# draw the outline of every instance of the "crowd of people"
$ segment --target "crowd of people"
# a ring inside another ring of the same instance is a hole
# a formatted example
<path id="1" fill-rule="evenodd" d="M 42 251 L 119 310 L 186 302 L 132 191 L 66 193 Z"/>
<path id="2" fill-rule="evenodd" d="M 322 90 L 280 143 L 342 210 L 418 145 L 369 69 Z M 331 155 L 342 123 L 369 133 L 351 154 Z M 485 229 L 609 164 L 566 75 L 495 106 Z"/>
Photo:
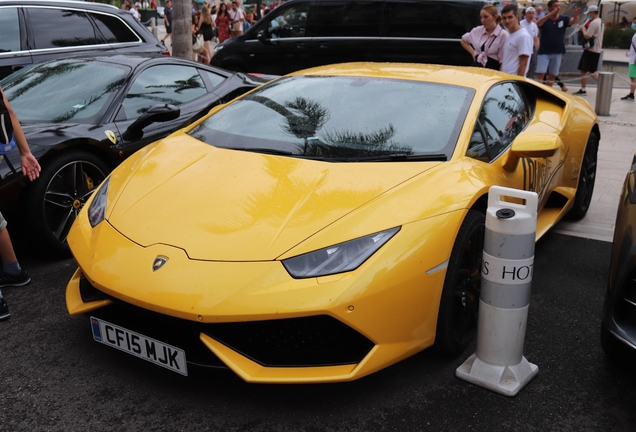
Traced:
<path id="1" fill-rule="evenodd" d="M 556 82 L 564 92 L 569 89 L 557 78 L 565 51 L 565 38 L 567 28 L 579 24 L 580 8 L 575 8 L 573 16 L 561 15 L 559 0 L 550 0 L 547 5 L 548 12 L 544 13 L 542 6 L 529 7 L 523 11 L 523 18 L 519 19 L 516 5 L 505 5 L 500 14 L 495 6 L 486 4 L 480 13 L 481 24 L 462 36 L 461 44 L 474 60 L 473 66 L 489 68 L 534 79 L 551 86 Z M 584 11 L 587 18 L 579 28 L 578 38 L 583 50 L 578 66 L 581 76 L 581 88 L 572 94 L 583 96 L 587 95 L 586 87 L 589 76 L 598 81 L 598 69 L 603 37 L 603 26 L 597 6 L 591 5 Z M 629 75 L 631 82 L 630 93 L 622 100 L 634 100 L 634 91 L 636 87 L 636 35 L 634 35 L 630 49 Z M 634 21 L 636 28 L 636 17 Z"/>
<path id="2" fill-rule="evenodd" d="M 278 6 L 277 2 L 273 3 L 271 7 L 262 2 L 260 9 L 250 7 L 248 12 L 244 9 L 242 0 L 232 0 L 228 3 L 221 1 L 218 7 L 209 0 L 205 0 L 199 10 L 193 7 L 192 12 L 192 31 L 193 53 L 194 60 L 209 64 L 214 52 L 211 43 L 220 43 L 230 38 L 240 36 L 256 22 Z M 165 44 L 172 34 L 172 2 L 167 0 L 164 12 L 164 22 L 166 30 L 166 36 L 161 42 Z"/>

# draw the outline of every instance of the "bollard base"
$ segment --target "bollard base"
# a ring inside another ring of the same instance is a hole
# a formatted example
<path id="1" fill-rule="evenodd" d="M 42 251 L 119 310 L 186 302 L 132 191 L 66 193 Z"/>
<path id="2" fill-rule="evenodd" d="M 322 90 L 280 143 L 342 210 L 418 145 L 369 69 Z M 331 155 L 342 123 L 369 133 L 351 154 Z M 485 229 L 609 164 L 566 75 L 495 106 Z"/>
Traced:
<path id="1" fill-rule="evenodd" d="M 516 365 L 508 366 L 500 366 L 487 364 L 479 359 L 475 353 L 456 370 L 456 376 L 461 379 L 488 389 L 506 396 L 515 396 L 538 372 L 538 366 L 528 362 L 523 355 L 521 362 Z"/>

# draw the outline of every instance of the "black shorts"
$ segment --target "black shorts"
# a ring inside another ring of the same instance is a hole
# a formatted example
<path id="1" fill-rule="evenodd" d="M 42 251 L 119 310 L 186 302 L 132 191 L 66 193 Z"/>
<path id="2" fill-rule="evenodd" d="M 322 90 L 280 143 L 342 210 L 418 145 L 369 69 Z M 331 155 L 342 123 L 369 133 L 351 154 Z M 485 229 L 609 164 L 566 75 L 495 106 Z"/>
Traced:
<path id="1" fill-rule="evenodd" d="M 166 32 L 167 34 L 171 34 L 172 32 L 172 27 L 170 26 L 165 26 Z"/>
<path id="2" fill-rule="evenodd" d="M 596 72 L 598 69 L 598 65 L 600 57 L 600 53 L 593 52 L 589 50 L 584 50 L 578 65 L 578 68 L 580 71 L 592 73 Z"/>

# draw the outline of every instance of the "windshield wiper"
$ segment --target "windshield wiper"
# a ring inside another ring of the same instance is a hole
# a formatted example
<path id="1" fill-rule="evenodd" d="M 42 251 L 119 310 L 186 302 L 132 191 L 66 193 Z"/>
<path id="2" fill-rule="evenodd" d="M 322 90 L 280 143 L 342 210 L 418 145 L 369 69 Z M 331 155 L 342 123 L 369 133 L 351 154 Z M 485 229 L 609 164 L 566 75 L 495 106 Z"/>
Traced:
<path id="1" fill-rule="evenodd" d="M 448 159 L 445 154 L 413 154 L 398 153 L 394 154 L 390 154 L 369 156 L 337 158 L 326 158 L 325 160 L 337 162 L 341 161 L 348 162 L 378 162 L 409 161 L 447 161 Z"/>
<path id="2" fill-rule="evenodd" d="M 291 156 L 298 156 L 292 152 L 288 151 L 269 148 L 247 148 L 243 147 L 245 148 L 232 148 L 235 150 L 239 150 L 251 152 L 261 153 L 274 155 Z"/>

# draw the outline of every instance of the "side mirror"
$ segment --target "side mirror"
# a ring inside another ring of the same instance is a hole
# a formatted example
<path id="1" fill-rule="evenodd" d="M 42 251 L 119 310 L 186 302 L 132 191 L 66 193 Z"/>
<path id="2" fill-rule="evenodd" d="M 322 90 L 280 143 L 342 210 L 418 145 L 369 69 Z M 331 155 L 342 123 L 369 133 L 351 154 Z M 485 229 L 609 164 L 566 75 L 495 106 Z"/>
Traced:
<path id="1" fill-rule="evenodd" d="M 265 30 L 260 30 L 257 34 L 257 40 L 258 40 L 263 43 L 268 44 L 276 45 L 279 43 L 278 42 L 268 37 L 269 35 L 268 31 L 264 29 Z"/>
<path id="2" fill-rule="evenodd" d="M 521 132 L 514 140 L 508 153 L 508 157 L 503 167 L 510 172 L 514 171 L 520 158 L 545 158 L 553 156 L 564 144 L 558 135 L 549 133 L 525 133 Z"/>
<path id="3" fill-rule="evenodd" d="M 135 141 L 141 139 L 143 136 L 143 129 L 152 123 L 159 122 L 165 122 L 177 119 L 180 115 L 180 108 L 170 104 L 158 104 L 151 107 L 129 126 L 123 134 L 122 137 L 125 141 Z"/>

